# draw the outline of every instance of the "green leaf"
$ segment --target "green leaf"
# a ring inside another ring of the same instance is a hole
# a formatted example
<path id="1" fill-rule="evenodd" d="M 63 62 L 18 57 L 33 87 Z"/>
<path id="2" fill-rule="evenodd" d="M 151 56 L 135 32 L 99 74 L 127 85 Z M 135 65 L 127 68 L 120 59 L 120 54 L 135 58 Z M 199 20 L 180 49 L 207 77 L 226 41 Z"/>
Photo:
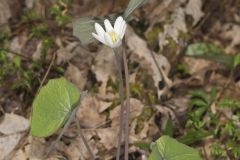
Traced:
<path id="1" fill-rule="evenodd" d="M 180 142 L 185 144 L 190 145 L 205 138 L 206 137 L 210 136 L 213 133 L 209 132 L 208 132 L 204 130 L 197 130 L 191 129 L 189 130 L 188 130 L 186 134 L 179 139 Z"/>
<path id="2" fill-rule="evenodd" d="M 164 131 L 164 135 L 172 136 L 173 134 L 173 122 L 171 118 L 170 117 L 167 121 L 166 127 L 165 127 Z"/>
<path id="3" fill-rule="evenodd" d="M 161 138 L 157 140 L 155 144 L 153 146 L 153 150 L 151 154 L 150 155 L 149 160 L 201 160 L 201 159 L 197 151 L 190 147 L 183 144 L 168 136 L 162 136 Z"/>
<path id="4" fill-rule="evenodd" d="M 92 32 L 95 32 L 95 30 L 94 26 L 95 22 L 93 17 L 84 17 L 79 19 L 74 22 L 73 23 L 73 35 L 77 37 L 83 44 L 87 44 L 93 42 L 94 40 L 93 35 L 92 37 Z"/>
<path id="5" fill-rule="evenodd" d="M 134 143 L 134 146 L 138 147 L 143 150 L 147 150 L 146 151 L 150 150 L 150 143 L 144 142 L 140 142 L 142 141 Z"/>
<path id="6" fill-rule="evenodd" d="M 143 3 L 147 1 L 148 0 L 130 0 L 130 1 L 125 11 L 124 12 L 124 18 L 127 19 L 128 19 L 130 14 L 136 9 L 142 5 Z"/>
<path id="7" fill-rule="evenodd" d="M 208 59 L 209 60 L 213 60 L 223 64 L 230 68 L 233 66 L 234 61 L 234 57 L 231 55 L 226 55 L 223 50 L 219 47 L 215 45 L 211 44 L 203 43 L 196 43 L 189 45 L 187 48 L 185 55 L 192 57 Z"/>
<path id="8" fill-rule="evenodd" d="M 200 99 L 195 98 L 191 100 L 191 106 L 204 107 L 208 106 L 208 103 L 201 99 Z"/>
<path id="9" fill-rule="evenodd" d="M 238 54 L 234 56 L 234 67 L 237 67 L 235 66 L 240 65 L 240 54 Z"/>
<path id="10" fill-rule="evenodd" d="M 104 19 L 108 19 L 113 24 L 114 23 L 117 17 L 117 15 L 115 14 L 111 14 L 105 17 L 86 17 L 78 19 L 73 22 L 73 35 L 77 37 L 82 43 L 83 44 L 88 44 L 95 41 L 95 40 L 92 35 L 93 32 L 96 33 L 94 25 L 96 24 L 94 23 L 99 23 L 102 27 Z"/>
<path id="11" fill-rule="evenodd" d="M 192 90 L 194 91 L 190 91 L 189 93 L 192 97 L 192 99 L 201 99 L 207 103 L 208 103 L 208 98 L 209 100 L 207 93 L 201 90 Z"/>
<path id="12" fill-rule="evenodd" d="M 235 109 L 240 108 L 240 101 L 239 101 L 232 99 L 223 99 L 219 102 L 218 106 L 224 108 L 231 108 Z"/>
<path id="13" fill-rule="evenodd" d="M 79 103 L 80 97 L 80 93 L 77 87 L 63 78 L 58 78 L 60 79 L 54 79 L 49 81 L 40 91 L 33 103 L 33 113 L 31 123 L 31 129 L 30 131 L 31 135 L 39 137 L 47 137 L 51 135 L 55 132 L 61 127 L 62 127 L 69 116 L 71 112 Z"/>

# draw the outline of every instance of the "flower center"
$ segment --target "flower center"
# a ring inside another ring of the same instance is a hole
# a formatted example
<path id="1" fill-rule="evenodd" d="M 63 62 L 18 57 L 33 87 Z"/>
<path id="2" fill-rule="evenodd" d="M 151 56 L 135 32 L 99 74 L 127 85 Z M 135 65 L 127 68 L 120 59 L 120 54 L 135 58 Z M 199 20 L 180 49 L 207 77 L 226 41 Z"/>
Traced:
<path id="1" fill-rule="evenodd" d="M 118 36 L 115 31 L 111 31 L 113 32 L 109 32 L 109 34 L 113 43 L 116 43 L 118 39 Z"/>

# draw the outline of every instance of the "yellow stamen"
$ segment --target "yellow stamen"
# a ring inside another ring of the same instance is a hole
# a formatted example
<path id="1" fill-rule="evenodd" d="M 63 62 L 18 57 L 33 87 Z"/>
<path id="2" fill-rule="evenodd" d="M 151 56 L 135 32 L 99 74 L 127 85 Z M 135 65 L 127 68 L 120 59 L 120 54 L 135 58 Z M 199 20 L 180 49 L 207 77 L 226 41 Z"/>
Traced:
<path id="1" fill-rule="evenodd" d="M 115 43 L 117 41 L 118 37 L 118 36 L 115 31 L 111 31 L 113 32 L 109 32 L 109 34 L 111 38 L 113 43 Z"/>

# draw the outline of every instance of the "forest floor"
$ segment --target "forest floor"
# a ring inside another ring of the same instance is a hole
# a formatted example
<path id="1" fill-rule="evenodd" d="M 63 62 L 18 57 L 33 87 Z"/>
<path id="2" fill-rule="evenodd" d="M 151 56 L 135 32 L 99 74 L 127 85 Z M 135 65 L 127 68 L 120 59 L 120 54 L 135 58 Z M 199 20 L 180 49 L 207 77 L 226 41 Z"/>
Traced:
<path id="1" fill-rule="evenodd" d="M 130 89 L 131 93 L 130 106 L 130 160 L 146 160 L 150 152 L 151 143 L 158 139 L 162 135 L 169 135 L 181 142 L 198 150 L 204 160 L 237 160 L 240 156 L 240 26 L 240 0 L 235 0 L 148 0 L 141 8 L 135 11 L 131 18 L 125 35 L 128 63 L 130 74 Z M 128 4 L 128 0 L 28 0 L 23 1 L 13 0 L 0 0 L 0 126 L 0 159 L 29 160 L 41 159 L 49 146 L 53 143 L 60 131 L 49 138 L 39 138 L 33 137 L 28 134 L 30 123 L 32 103 L 40 87 L 45 84 L 51 79 L 63 76 L 75 84 L 81 91 L 88 90 L 89 94 L 85 97 L 77 114 L 85 136 L 94 152 L 99 158 L 106 160 L 115 158 L 116 153 L 120 103 L 118 90 L 119 81 L 114 56 L 111 49 L 97 43 L 82 46 L 78 39 L 72 35 L 72 22 L 79 17 L 92 16 L 103 16 L 115 12 L 121 13 Z M 76 124 L 72 123 L 52 152 L 49 159 L 88 160 L 89 155 L 77 133 Z M 157 66 L 161 67 L 160 73 Z M 152 58 L 152 52 L 156 61 Z"/>

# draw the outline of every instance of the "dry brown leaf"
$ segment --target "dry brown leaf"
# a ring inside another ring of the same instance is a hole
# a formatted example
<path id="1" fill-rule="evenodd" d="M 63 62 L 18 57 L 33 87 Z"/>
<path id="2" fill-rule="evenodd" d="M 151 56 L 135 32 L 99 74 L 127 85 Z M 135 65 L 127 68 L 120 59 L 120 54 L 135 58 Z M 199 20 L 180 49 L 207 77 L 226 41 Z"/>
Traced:
<path id="1" fill-rule="evenodd" d="M 185 3 L 185 0 L 182 1 L 182 2 L 175 6 L 175 8 L 176 8 L 171 16 L 172 23 L 164 25 L 164 32 L 159 34 L 159 45 L 161 49 L 166 45 L 169 43 L 168 38 L 169 37 L 170 37 L 177 43 L 178 43 L 179 35 L 181 32 L 186 33 L 187 31 L 187 26 L 185 21 L 186 19 L 186 15 L 189 15 L 193 17 L 193 25 L 197 24 L 204 14 L 202 11 L 202 4 L 201 0 L 190 0 L 186 6 L 187 7 L 180 7 L 182 6 L 180 5 Z"/>
<path id="2" fill-rule="evenodd" d="M 78 44 L 78 42 L 69 43 L 68 45 L 64 47 L 61 40 L 58 37 L 56 40 L 57 45 L 58 43 L 59 49 L 57 50 L 57 54 L 56 63 L 58 64 L 65 63 L 72 59 L 76 54 L 77 53 L 72 51 Z"/>
<path id="3" fill-rule="evenodd" d="M 204 15 L 204 13 L 202 11 L 202 0 L 189 0 L 188 4 L 187 4 L 185 12 L 187 12 L 185 13 L 192 16 L 194 21 L 193 24 L 194 25 L 196 25 L 199 21 Z"/>
<path id="4" fill-rule="evenodd" d="M 68 67 L 66 73 L 65 71 L 65 76 L 66 76 L 68 80 L 72 81 L 80 90 L 83 90 L 86 84 L 87 80 L 87 74 L 86 70 L 81 70 L 77 67 L 74 65 L 70 63 Z"/>
<path id="5" fill-rule="evenodd" d="M 130 121 L 131 121 L 135 118 L 141 114 L 144 107 L 144 106 L 141 101 L 138 101 L 140 100 L 134 98 L 130 98 Z M 119 125 L 119 118 L 115 118 L 118 117 L 120 113 L 120 109 L 121 105 L 118 105 L 118 106 L 114 108 L 114 109 L 110 111 L 110 115 L 109 117 L 112 121 L 112 125 L 110 126 L 114 127 L 118 127 Z"/>
<path id="6" fill-rule="evenodd" d="M 196 73 L 207 67 L 211 65 L 211 61 L 203 59 L 199 59 L 188 57 L 184 57 L 184 62 L 188 65 L 189 71 L 189 73 L 192 74 Z"/>
<path id="7" fill-rule="evenodd" d="M 101 114 L 100 113 L 101 106 L 100 100 L 95 97 L 88 95 L 90 96 L 86 96 L 83 100 L 81 106 L 78 111 L 77 114 L 77 116 L 79 119 L 81 126 L 88 127 L 95 127 L 99 124 L 105 121 L 106 117 L 105 115 Z"/>
<path id="8" fill-rule="evenodd" d="M 161 49 L 170 42 L 168 40 L 168 37 L 171 37 L 177 44 L 178 42 L 178 37 L 180 32 L 187 32 L 187 29 L 185 21 L 185 16 L 184 9 L 180 8 L 177 8 L 172 15 L 172 20 L 173 20 L 172 24 L 168 24 L 164 25 L 164 32 L 159 34 L 159 45 Z"/>
<path id="9" fill-rule="evenodd" d="M 72 141 L 70 145 L 64 145 L 61 150 L 66 153 L 68 158 L 72 160 L 76 160 L 83 159 L 83 160 L 92 159 L 89 156 L 89 154 L 81 138 L 79 137 L 78 137 Z M 96 155 L 98 151 L 95 144 L 97 142 L 95 142 L 89 138 L 86 137 L 86 134 L 84 134 L 88 142 L 88 143 L 92 150 L 95 155 Z"/>
<path id="10" fill-rule="evenodd" d="M 28 129 L 30 124 L 29 125 L 29 120 L 28 120 L 21 116 L 14 114 L 10 114 L 6 113 L 4 117 L 4 119 L 2 123 L 0 125 L 0 132 L 7 135 L 10 134 L 11 134 L 24 131 Z"/>
<path id="11" fill-rule="evenodd" d="M 39 42 L 37 46 L 35 51 L 34 52 L 32 56 L 33 60 L 39 60 L 41 57 L 42 53 L 42 49 L 43 45 L 42 46 L 42 42 L 43 41 Z"/>
<path id="12" fill-rule="evenodd" d="M 33 160 L 43 160 L 48 148 L 49 147 L 46 147 L 47 144 L 43 138 L 35 138 L 31 136 L 28 136 L 27 139 L 26 145 L 19 149 L 16 153 L 13 158 L 15 160 L 28 160 L 26 159 Z M 53 152 L 59 147 L 59 143 L 57 143 L 56 147 L 51 153 L 48 158 L 44 158 L 47 160 L 59 160 L 58 156 L 56 155 L 52 155 Z"/>
<path id="13" fill-rule="evenodd" d="M 20 132 L 19 134 L 12 134 L 8 136 L 6 136 L 0 137 L 0 159 L 3 160 L 16 146 L 20 140 L 21 136 Z"/>
<path id="14" fill-rule="evenodd" d="M 98 52 L 95 58 L 95 63 L 92 67 L 92 70 L 95 74 L 98 81 L 101 82 L 101 87 L 100 85 L 99 91 L 100 95 L 105 95 L 106 93 L 106 88 L 108 79 L 111 78 L 114 80 L 115 80 L 117 73 L 117 69 L 115 65 L 115 59 L 113 51 L 111 48 L 104 46 L 102 46 L 101 50 Z"/>
<path id="15" fill-rule="evenodd" d="M 1 0 L 0 3 L 0 11 L 1 9 L 0 16 L 0 26 L 7 23 L 9 18 L 11 17 L 11 12 L 10 7 L 7 0 Z"/>
<path id="16" fill-rule="evenodd" d="M 157 54 L 148 49 L 146 42 L 142 39 L 129 27 L 129 28 L 127 31 L 126 38 L 127 36 L 127 44 L 130 49 L 142 67 L 148 70 L 151 74 L 153 78 L 154 82 L 154 84 L 158 92 L 158 96 L 160 97 L 162 93 L 159 89 L 159 82 L 160 82 L 164 79 L 169 86 L 170 86 L 172 82 L 171 81 L 167 76 L 170 70 L 170 65 L 167 59 L 162 55 Z M 151 51 L 154 55 L 154 57 L 155 57 L 159 67 L 162 69 L 164 76 L 163 78 L 160 72 L 158 68 L 154 61 L 154 60 L 151 55 Z"/>
<path id="17" fill-rule="evenodd" d="M 12 39 L 9 43 L 9 48 L 13 51 L 20 54 L 24 54 L 22 52 L 22 50 L 27 41 L 28 40 L 27 35 L 26 33 L 22 33 Z M 12 53 L 11 55 L 10 53 L 9 56 L 13 57 Z"/>
<path id="18" fill-rule="evenodd" d="M 100 139 L 100 141 L 99 142 L 103 144 L 104 147 L 108 150 L 112 149 L 116 147 L 117 147 L 117 141 L 118 133 L 118 129 L 116 128 L 106 128 L 104 129 L 98 129 L 96 130 L 97 134 Z"/>
<path id="19" fill-rule="evenodd" d="M 235 46 L 239 45 L 240 43 L 240 26 L 238 25 L 226 24 L 226 25 L 222 27 L 221 25 L 222 28 L 226 28 L 226 30 L 224 30 L 222 36 L 227 39 L 230 39 L 231 41 L 232 42 L 228 45 L 227 45 L 226 49 L 225 49 L 227 53 L 232 53 L 236 52 Z M 228 29 L 231 28 L 230 30 Z"/>

